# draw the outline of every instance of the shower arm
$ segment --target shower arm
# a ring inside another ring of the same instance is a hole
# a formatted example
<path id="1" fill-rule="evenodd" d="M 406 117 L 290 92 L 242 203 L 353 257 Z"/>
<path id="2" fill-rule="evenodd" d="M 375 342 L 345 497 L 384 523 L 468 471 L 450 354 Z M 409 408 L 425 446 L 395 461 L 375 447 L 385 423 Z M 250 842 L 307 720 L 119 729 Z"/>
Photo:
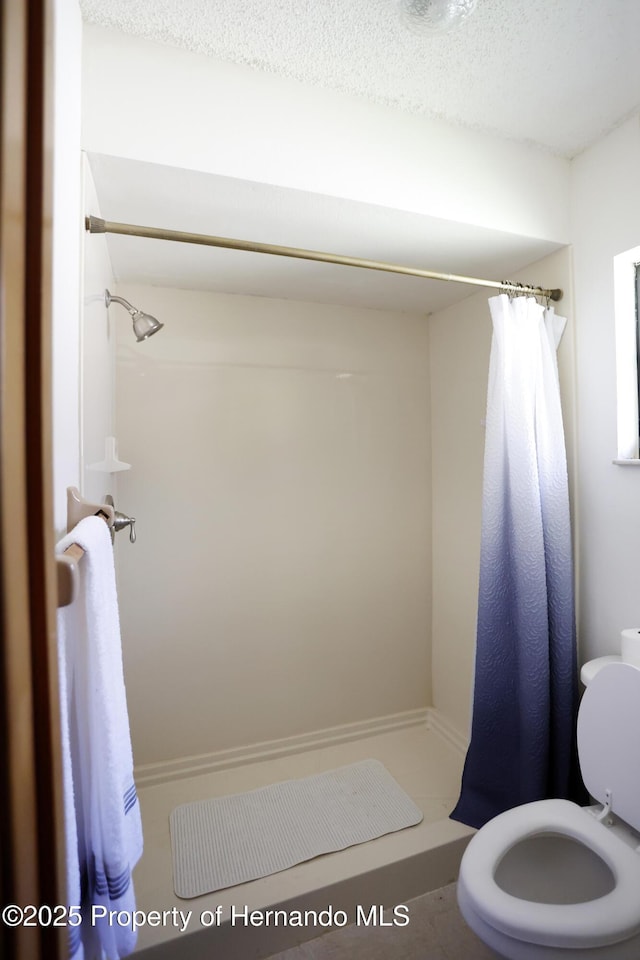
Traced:
<path id="1" fill-rule="evenodd" d="M 119 296 L 110 294 L 108 290 L 105 293 L 105 304 L 108 309 L 111 303 L 118 303 L 125 307 L 132 317 L 140 311 L 131 304 L 124 298 Z"/>

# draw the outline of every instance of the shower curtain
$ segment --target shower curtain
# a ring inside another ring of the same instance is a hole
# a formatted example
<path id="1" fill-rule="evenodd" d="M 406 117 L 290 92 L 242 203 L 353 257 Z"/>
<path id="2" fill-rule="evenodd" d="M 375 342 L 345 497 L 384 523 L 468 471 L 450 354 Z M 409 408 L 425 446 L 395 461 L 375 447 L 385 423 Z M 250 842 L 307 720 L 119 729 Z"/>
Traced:
<path id="1" fill-rule="evenodd" d="M 566 321 L 528 297 L 510 298 L 505 294 L 489 299 L 493 327 L 486 423 L 480 574 L 474 694 L 471 739 L 465 763 L 460 797 L 451 817 L 477 828 L 502 811 L 523 803 L 553 796 L 586 802 L 575 749 L 575 726 L 578 696 L 571 538 L 567 475 L 556 353 Z"/>

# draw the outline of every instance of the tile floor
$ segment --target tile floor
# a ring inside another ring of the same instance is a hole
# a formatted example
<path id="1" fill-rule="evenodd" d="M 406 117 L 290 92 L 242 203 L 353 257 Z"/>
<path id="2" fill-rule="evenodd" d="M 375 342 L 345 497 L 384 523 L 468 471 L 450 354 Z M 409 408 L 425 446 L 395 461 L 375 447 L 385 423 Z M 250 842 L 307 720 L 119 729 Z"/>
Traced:
<path id="1" fill-rule="evenodd" d="M 354 925 L 330 932 L 321 937 L 272 956 L 271 960 L 495 960 L 496 954 L 480 941 L 465 923 L 457 907 L 454 883 L 408 902 L 409 923 L 405 926 L 374 928 Z M 388 910 L 384 917 L 390 922 L 393 916 Z"/>
<path id="2" fill-rule="evenodd" d="M 177 948 L 176 956 L 188 956 L 202 932 L 193 925 L 201 912 L 222 905 L 223 919 L 229 916 L 231 905 L 246 904 L 253 910 L 307 899 L 323 895 L 326 903 L 339 887 L 342 897 L 349 882 L 352 902 L 376 902 L 397 903 L 392 893 L 379 902 L 380 885 L 370 880 L 386 870 L 392 882 L 404 882 L 405 898 L 443 886 L 455 878 L 462 847 L 473 831 L 447 818 L 458 796 L 463 756 L 437 733 L 423 724 L 264 762 L 253 763 L 210 774 L 144 787 L 139 792 L 146 849 L 134 875 L 138 908 L 145 911 L 191 909 L 195 920 L 184 935 L 170 925 L 139 930 L 137 952 L 151 947 L 150 956 L 173 956 L 172 945 Z M 177 804 L 248 790 L 286 779 L 302 777 L 368 758 L 380 760 L 425 814 L 422 824 L 348 849 L 311 860 L 274 875 L 191 900 L 180 900 L 173 892 L 169 815 Z M 316 935 L 315 929 L 251 954 L 258 960 Z M 429 860 L 430 877 L 420 884 L 425 861 L 415 857 L 436 853 L 433 871 Z M 410 883 L 405 882 L 404 865 L 412 862 L 414 875 Z M 453 854 L 439 855 L 439 850 L 455 850 Z M 448 955 L 434 953 L 434 960 Z"/>

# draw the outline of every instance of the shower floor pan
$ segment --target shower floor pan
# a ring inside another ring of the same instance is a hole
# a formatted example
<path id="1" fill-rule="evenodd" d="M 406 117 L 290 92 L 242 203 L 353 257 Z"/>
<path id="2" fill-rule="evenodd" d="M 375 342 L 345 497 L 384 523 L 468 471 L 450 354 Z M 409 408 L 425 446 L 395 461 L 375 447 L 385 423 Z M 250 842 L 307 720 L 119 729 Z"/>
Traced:
<path id="1" fill-rule="evenodd" d="M 139 793 L 145 839 L 145 853 L 134 874 L 137 906 L 147 917 L 151 911 L 167 912 L 160 925 L 140 927 L 136 955 L 142 960 L 198 960 L 214 957 L 220 960 L 260 960 L 328 932 L 329 907 L 338 925 L 357 922 L 374 924 L 378 906 L 392 907 L 455 880 L 462 854 L 473 830 L 447 818 L 457 799 L 464 757 L 427 723 L 258 763 L 252 763 L 213 773 L 140 788 Z M 425 814 L 419 825 L 332 854 L 328 854 L 267 877 L 190 900 L 181 900 L 173 891 L 169 814 L 179 804 L 249 790 L 279 781 L 306 776 L 369 758 L 380 760 Z M 319 916 L 308 915 L 306 925 L 295 926 L 296 911 L 315 911 Z M 269 911 L 284 910 L 290 923 L 270 915 Z M 185 924 L 178 911 L 191 915 Z M 258 912 L 249 920 L 245 910 Z M 208 928 L 199 922 L 203 912 Z M 230 922 L 233 907 L 235 923 Z"/>

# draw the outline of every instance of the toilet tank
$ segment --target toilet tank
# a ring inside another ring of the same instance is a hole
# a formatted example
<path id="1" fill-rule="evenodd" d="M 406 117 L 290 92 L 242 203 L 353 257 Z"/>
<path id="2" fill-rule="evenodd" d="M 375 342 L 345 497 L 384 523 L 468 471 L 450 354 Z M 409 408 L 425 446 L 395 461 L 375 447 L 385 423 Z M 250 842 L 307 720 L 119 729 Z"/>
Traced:
<path id="1" fill-rule="evenodd" d="M 584 686 L 588 686 L 593 677 L 605 666 L 610 663 L 617 663 L 621 661 L 620 655 L 608 655 L 587 661 L 582 667 L 580 673 L 580 679 Z"/>

